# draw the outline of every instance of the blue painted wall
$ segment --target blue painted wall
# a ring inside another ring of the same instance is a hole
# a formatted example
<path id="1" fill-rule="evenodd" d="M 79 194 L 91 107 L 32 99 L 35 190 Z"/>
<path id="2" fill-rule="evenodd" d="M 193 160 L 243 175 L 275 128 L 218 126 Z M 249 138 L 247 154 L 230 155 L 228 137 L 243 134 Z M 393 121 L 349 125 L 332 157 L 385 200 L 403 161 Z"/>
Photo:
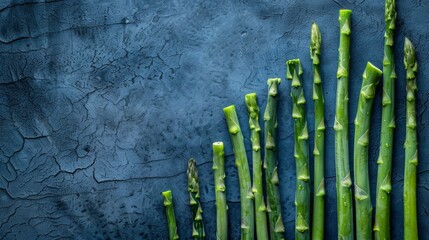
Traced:
<path id="1" fill-rule="evenodd" d="M 311 90 L 312 80 L 309 53 L 309 36 L 311 23 L 315 20 L 319 24 L 323 39 L 322 72 L 326 106 L 327 135 L 326 167 L 327 185 L 326 239 L 335 239 L 337 231 L 333 125 L 335 103 L 338 36 L 338 9 L 345 8 L 353 9 L 350 90 L 350 139 L 353 139 L 353 124 L 363 70 L 368 60 L 381 68 L 383 56 L 384 1 L 360 0 L 206 1 L 202 0 L 148 1 L 126 0 L 54 1 L 2 0 L 0 7 L 0 239 L 167 239 L 167 229 L 160 191 L 172 188 L 180 234 L 184 240 L 191 236 L 191 215 L 188 203 L 186 168 L 188 158 L 195 157 L 199 165 L 204 218 L 208 239 L 215 239 L 215 212 L 211 155 L 211 143 L 218 140 L 226 142 L 227 194 L 229 209 L 229 227 L 231 239 L 239 239 L 240 223 L 238 180 L 222 108 L 231 104 L 236 105 L 248 149 L 250 145 L 244 96 L 248 92 L 257 92 L 261 109 L 265 108 L 268 77 L 281 77 L 279 105 L 279 169 L 282 207 L 287 239 L 294 238 L 294 209 L 295 171 L 293 155 L 293 122 L 291 116 L 290 83 L 285 80 L 285 60 L 301 57 L 304 69 L 303 79 L 308 105 L 309 129 L 313 133 Z M 405 122 L 405 85 L 402 55 L 404 36 L 410 37 L 416 47 L 419 64 L 418 87 L 419 168 L 418 189 L 419 230 L 422 239 L 429 239 L 428 192 L 429 144 L 427 103 L 429 99 L 429 47 L 429 2 L 421 0 L 397 2 L 398 16 L 396 42 L 397 85 L 396 106 L 397 126 L 395 138 L 392 180 L 392 227 L 394 239 L 403 239 L 402 201 Z M 372 119 L 370 154 L 371 191 L 374 201 L 381 108 L 381 96 L 379 87 Z"/>

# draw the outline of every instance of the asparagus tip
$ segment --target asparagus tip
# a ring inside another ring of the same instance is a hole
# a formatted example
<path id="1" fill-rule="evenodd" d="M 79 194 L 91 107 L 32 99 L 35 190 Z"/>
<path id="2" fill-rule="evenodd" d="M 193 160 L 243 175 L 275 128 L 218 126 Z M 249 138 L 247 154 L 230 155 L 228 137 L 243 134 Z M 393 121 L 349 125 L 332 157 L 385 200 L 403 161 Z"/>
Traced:
<path id="1" fill-rule="evenodd" d="M 167 197 L 171 196 L 171 190 L 165 190 L 167 191 L 163 191 L 162 194 L 164 197 Z"/>
<path id="2" fill-rule="evenodd" d="M 315 50 L 320 49 L 321 41 L 321 36 L 320 31 L 318 25 L 314 22 L 312 23 L 311 32 L 311 43 L 310 41 L 311 50 Z"/>
<path id="3" fill-rule="evenodd" d="M 229 114 L 233 112 L 235 112 L 235 106 L 234 105 L 230 105 L 230 106 L 225 107 L 223 110 L 225 114 Z"/>
<path id="4" fill-rule="evenodd" d="M 267 83 L 269 85 L 271 85 L 273 83 L 277 84 L 277 85 L 281 83 L 281 78 L 268 78 Z"/>
<path id="5" fill-rule="evenodd" d="M 195 159 L 191 158 L 188 162 L 188 167 L 187 171 L 188 179 L 188 191 L 191 192 L 199 192 L 199 185 L 198 176 L 198 172 Z"/>
<path id="6" fill-rule="evenodd" d="M 367 65 L 365 71 L 364 78 L 365 76 L 365 74 L 370 75 L 375 75 L 376 77 L 380 77 L 382 75 L 382 71 L 371 63 L 372 62 L 367 62 Z"/>
<path id="7" fill-rule="evenodd" d="M 352 14 L 352 10 L 348 9 L 340 9 L 339 13 L 341 18 L 343 17 L 347 17 L 346 18 L 350 16 Z"/>
<path id="8" fill-rule="evenodd" d="M 404 63 L 407 68 L 407 66 L 411 66 L 414 64 L 415 60 L 415 50 L 413 45 L 409 38 L 405 37 L 404 48 Z"/>
<path id="9" fill-rule="evenodd" d="M 258 115 L 254 115 L 256 114 L 260 111 L 259 110 L 257 103 L 257 98 L 256 93 L 248 93 L 250 94 L 245 95 L 245 100 L 248 111 L 251 115 L 251 118 L 254 118 Z"/>

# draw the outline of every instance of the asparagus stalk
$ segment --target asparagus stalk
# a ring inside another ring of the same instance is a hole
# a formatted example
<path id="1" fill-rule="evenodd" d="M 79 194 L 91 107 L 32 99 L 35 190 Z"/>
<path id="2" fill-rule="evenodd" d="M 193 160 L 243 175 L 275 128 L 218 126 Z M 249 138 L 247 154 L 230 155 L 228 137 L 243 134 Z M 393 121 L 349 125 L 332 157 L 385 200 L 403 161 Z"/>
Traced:
<path id="1" fill-rule="evenodd" d="M 407 93 L 406 110 L 406 137 L 404 146 L 405 150 L 405 163 L 404 186 L 404 240 L 418 240 L 417 215 L 416 188 L 417 169 L 418 161 L 417 135 L 416 128 L 417 127 L 416 120 L 416 106 L 415 106 L 417 86 L 416 80 L 417 64 L 415 57 L 415 51 L 411 41 L 407 38 L 405 38 L 404 53 L 404 63 L 406 71 L 406 76 L 407 82 L 406 89 Z"/>
<path id="2" fill-rule="evenodd" d="M 176 221 L 174 211 L 174 207 L 172 198 L 172 194 L 171 190 L 166 191 L 162 192 L 163 198 L 164 196 L 164 201 L 163 203 L 166 209 L 167 223 L 168 221 L 169 238 L 171 240 L 175 240 L 179 239 L 179 234 L 178 236 Z"/>
<path id="3" fill-rule="evenodd" d="M 349 239 L 353 239 L 353 211 L 351 185 L 352 185 L 349 162 L 348 119 L 348 82 L 349 74 L 350 52 L 351 15 L 352 11 L 343 9 L 339 11 L 340 34 L 339 61 L 337 75 L 338 80 L 337 85 L 336 108 L 336 113 L 334 126 L 335 134 L 335 153 L 337 200 L 338 230 L 338 239 L 346 240 Z"/>
<path id="4" fill-rule="evenodd" d="M 316 240 L 320 240 L 324 239 L 324 222 L 325 202 L 324 198 L 325 194 L 324 169 L 324 143 L 325 137 L 324 130 L 325 132 L 324 113 L 324 100 L 319 66 L 320 62 L 321 33 L 320 33 L 319 28 L 316 23 L 313 23 L 311 30 L 310 55 L 312 60 L 313 68 L 313 76 L 314 80 L 313 85 L 313 92 L 315 124 L 314 149 L 313 151 L 314 159 L 314 195 L 313 206 L 312 239 Z"/>
<path id="5" fill-rule="evenodd" d="M 301 83 L 300 76 L 302 73 L 302 67 L 299 59 L 295 59 L 287 61 L 287 79 L 291 81 L 291 95 L 293 106 L 292 116 L 294 120 L 295 135 L 294 155 L 296 162 L 296 177 L 297 175 L 296 185 L 295 204 L 296 206 L 295 239 L 310 239 L 310 233 L 309 229 L 310 219 L 310 185 L 309 162 L 308 128 L 305 113 L 305 105 L 306 101 L 304 96 L 304 92 Z"/>
<path id="6" fill-rule="evenodd" d="M 356 219 L 356 236 L 358 240 L 366 240 L 372 238 L 372 208 L 370 194 L 370 188 L 368 168 L 368 151 L 370 127 L 370 118 L 375 94 L 377 85 L 382 74 L 382 71 L 368 62 L 363 75 L 363 79 L 359 99 L 357 112 L 355 122 L 354 153 L 354 171 L 355 193 Z"/>
<path id="7" fill-rule="evenodd" d="M 214 142 L 212 148 L 213 146 L 213 164 L 215 187 L 216 211 L 217 220 L 216 239 L 219 240 L 228 240 L 228 227 L 227 229 L 228 222 L 227 209 L 228 209 L 226 201 L 225 184 L 225 176 L 224 153 L 224 146 L 223 142 Z"/>
<path id="8" fill-rule="evenodd" d="M 284 239 L 284 233 L 285 231 L 282 219 L 281 210 L 280 197 L 278 189 L 279 181 L 277 167 L 276 131 L 277 125 L 277 94 L 278 92 L 277 87 L 281 80 L 280 78 L 270 78 L 267 80 L 268 88 L 268 92 L 267 103 L 264 114 L 265 128 L 264 132 L 265 146 L 265 154 L 264 156 L 265 160 L 264 164 L 266 181 L 267 203 L 267 210 L 269 219 L 270 237 L 273 240 Z"/>
<path id="9" fill-rule="evenodd" d="M 256 93 L 250 93 L 245 96 L 245 100 L 247 108 L 249 115 L 249 125 L 251 133 L 252 150 L 253 166 L 253 184 L 252 191 L 254 195 L 255 199 L 255 209 L 256 235 L 258 240 L 268 240 L 268 234 L 267 217 L 266 208 L 264 200 L 263 186 L 262 171 L 262 166 L 260 140 L 260 133 L 261 129 L 259 123 L 259 106 L 258 108 Z"/>
<path id="10" fill-rule="evenodd" d="M 239 179 L 241 202 L 241 239 L 254 239 L 254 209 L 253 198 L 254 198 L 251 187 L 251 180 L 250 173 L 243 136 L 241 130 L 234 104 L 225 108 L 224 110 L 232 144 L 235 157 L 236 161 L 236 166 L 238 171 Z"/>
<path id="11" fill-rule="evenodd" d="M 205 235 L 203 222 L 202 215 L 202 208 L 200 203 L 200 199 L 199 180 L 197 166 L 195 160 L 191 158 L 188 162 L 188 167 L 187 171 L 188 179 L 188 189 L 190 196 L 190 205 L 192 210 L 193 220 L 193 224 L 192 237 L 196 240 L 204 239 Z"/>
<path id="12" fill-rule="evenodd" d="M 395 0 L 386 0 L 385 5 L 385 38 L 384 49 L 383 72 L 383 85 L 382 116 L 380 146 L 380 150 L 377 162 L 378 166 L 377 183 L 376 208 L 374 229 L 376 239 L 382 240 L 386 239 L 390 239 L 390 202 L 391 180 L 392 153 L 393 139 L 393 134 L 395 126 L 394 101 L 395 97 L 395 81 L 396 77 L 394 55 L 394 33 L 396 17 Z"/>

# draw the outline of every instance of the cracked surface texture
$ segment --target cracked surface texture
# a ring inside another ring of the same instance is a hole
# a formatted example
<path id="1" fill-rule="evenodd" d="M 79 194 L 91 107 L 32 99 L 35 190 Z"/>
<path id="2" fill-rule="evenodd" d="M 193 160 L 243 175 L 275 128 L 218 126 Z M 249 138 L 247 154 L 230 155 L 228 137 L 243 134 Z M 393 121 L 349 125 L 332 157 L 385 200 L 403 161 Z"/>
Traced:
<path id="1" fill-rule="evenodd" d="M 257 92 L 261 113 L 265 108 L 268 77 L 281 77 L 283 81 L 279 88 L 278 129 L 280 193 L 287 240 L 294 237 L 294 217 L 295 163 L 293 157 L 293 122 L 291 116 L 290 87 L 285 78 L 285 63 L 286 59 L 301 58 L 304 69 L 303 82 L 307 99 L 311 99 L 312 80 L 309 47 L 311 22 L 316 21 L 322 34 L 321 70 L 326 104 L 326 239 L 335 239 L 337 231 L 333 123 L 334 119 L 338 38 L 338 10 L 345 7 L 353 10 L 352 25 L 350 96 L 350 139 L 353 139 L 353 120 L 356 113 L 361 77 L 367 61 L 382 67 L 384 24 L 384 1 L 364 0 L 187 1 L 55 0 L 50 1 L 4 0 L 0 2 L 0 177 L 0 239 L 166 239 L 168 235 L 161 192 L 172 188 L 180 237 L 188 240 L 191 235 L 191 212 L 188 201 L 186 170 L 188 158 L 193 157 L 197 160 L 200 174 L 201 196 L 207 239 L 215 239 L 215 212 L 211 144 L 215 141 L 225 141 L 229 229 L 230 239 L 238 239 L 240 232 L 239 192 L 237 174 L 222 108 L 235 103 L 244 135 L 250 163 L 251 147 L 244 96 L 250 92 Z M 419 140 L 418 211 L 420 237 L 428 240 L 429 222 L 429 161 L 428 135 L 429 65 L 429 37 L 429 2 L 421 0 L 397 1 L 398 15 L 395 48 L 398 80 L 396 86 L 396 125 L 392 179 L 392 238 L 402 239 L 403 211 L 402 203 L 405 119 L 405 75 L 402 61 L 405 32 L 414 43 L 419 64 L 417 106 Z M 375 99 L 369 153 L 372 201 L 375 200 L 376 171 L 381 113 L 381 95 L 379 91 Z M 308 115 L 311 150 L 313 142 L 314 115 Z M 313 102 L 308 100 L 307 113 L 312 113 Z"/>

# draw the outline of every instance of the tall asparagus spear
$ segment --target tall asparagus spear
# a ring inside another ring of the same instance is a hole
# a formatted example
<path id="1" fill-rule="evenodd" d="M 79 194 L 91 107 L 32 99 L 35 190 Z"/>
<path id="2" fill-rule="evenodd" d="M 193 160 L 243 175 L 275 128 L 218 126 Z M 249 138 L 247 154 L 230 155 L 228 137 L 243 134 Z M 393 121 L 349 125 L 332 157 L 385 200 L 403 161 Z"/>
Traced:
<path id="1" fill-rule="evenodd" d="M 393 132 L 395 128 L 395 81 L 396 77 L 395 66 L 395 61 L 393 45 L 394 45 L 395 23 L 396 19 L 395 0 L 386 0 L 384 18 L 386 25 L 386 31 L 384 35 L 384 49 L 383 72 L 383 105 L 381 123 L 380 152 L 378 156 L 377 192 L 375 212 L 375 221 L 374 228 L 375 238 L 381 240 L 390 239 L 390 191 L 392 187 L 390 180 L 392 165 Z"/>
<path id="2" fill-rule="evenodd" d="M 241 207 L 241 239 L 254 239 L 254 207 L 253 198 L 254 198 L 251 187 L 251 180 L 249 167 L 243 137 L 237 115 L 234 104 L 223 109 L 225 114 L 231 140 L 235 157 L 235 161 L 238 172 L 239 178 L 240 189 Z"/>
<path id="3" fill-rule="evenodd" d="M 295 136 L 294 156 L 296 160 L 296 174 L 297 178 L 296 183 L 296 189 L 295 200 L 296 210 L 295 239 L 299 240 L 304 239 L 310 239 L 310 190 L 309 158 L 308 131 L 307 123 L 305 113 L 305 101 L 304 92 L 301 83 L 300 76 L 302 73 L 302 67 L 299 59 L 296 59 L 287 61 L 287 76 L 288 80 L 291 80 L 291 95 L 293 103 L 293 107 L 292 116 L 294 120 Z"/>
<path id="4" fill-rule="evenodd" d="M 216 209 L 217 222 L 216 237 L 217 240 L 228 240 L 228 220 L 227 209 L 228 209 L 226 201 L 225 186 L 225 176 L 224 153 L 224 146 L 223 142 L 214 142 L 212 148 L 213 146 L 213 164 L 215 187 Z"/>
<path id="5" fill-rule="evenodd" d="M 377 163 L 378 165 L 377 186 L 376 207 L 374 231 L 375 233 L 375 238 L 379 240 L 390 239 L 390 202 L 391 180 L 392 151 L 393 141 L 393 134 L 395 126 L 394 101 L 395 97 L 395 81 L 396 77 L 394 55 L 394 33 L 396 17 L 395 0 L 386 0 L 385 5 L 385 36 L 384 49 L 383 72 L 383 85 L 382 116 L 380 146 L 380 150 Z"/>
<path id="6" fill-rule="evenodd" d="M 187 171 L 188 179 L 188 189 L 190 196 L 190 205 L 192 209 L 193 220 L 193 224 L 192 237 L 196 240 L 204 239 L 205 235 L 203 222 L 202 215 L 202 210 L 200 202 L 200 198 L 199 181 L 197 166 L 195 160 L 191 158 L 188 162 L 188 167 Z"/>
<path id="7" fill-rule="evenodd" d="M 268 240 L 268 234 L 267 217 L 266 208 L 264 200 L 263 185 L 262 172 L 262 168 L 260 140 L 259 110 L 257 102 L 256 93 L 250 93 L 245 96 L 245 100 L 247 108 L 249 115 L 249 125 L 251 132 L 252 151 L 253 163 L 253 186 L 252 191 L 254 195 L 255 199 L 256 236 L 258 240 Z"/>
<path id="8" fill-rule="evenodd" d="M 166 191 L 162 192 L 163 198 L 164 196 L 164 201 L 163 203 L 166 209 L 166 213 L 168 225 L 169 233 L 169 239 L 171 240 L 175 240 L 179 239 L 179 234 L 178 236 L 176 221 L 174 211 L 174 207 L 172 198 L 172 194 L 171 190 Z"/>
<path id="9" fill-rule="evenodd" d="M 280 198 L 278 188 L 279 181 L 277 169 L 277 158 L 276 139 L 277 117 L 277 92 L 278 94 L 277 86 L 281 82 L 280 78 L 270 78 L 267 80 L 268 88 L 268 92 L 267 103 L 264 114 L 265 128 L 264 132 L 265 144 L 265 159 L 264 166 L 266 175 L 267 205 L 267 209 L 269 218 L 270 238 L 273 240 L 285 239 L 283 234 L 285 230 L 282 219 L 281 211 Z"/>
<path id="10" fill-rule="evenodd" d="M 417 66 L 417 62 L 415 58 L 415 52 L 414 47 L 409 39 L 405 37 L 404 54 L 404 63 L 406 71 L 406 76 L 407 82 L 406 89 L 407 93 L 406 110 L 406 137 L 404 146 L 405 150 L 405 163 L 404 186 L 404 240 L 418 240 L 417 215 L 416 185 L 418 158 L 417 138 L 416 125 L 416 106 L 415 106 L 417 86 L 416 80 Z"/>
<path id="11" fill-rule="evenodd" d="M 348 80 L 349 76 L 350 48 L 351 18 L 352 11 L 343 9 L 339 11 L 340 34 L 339 61 L 337 75 L 338 80 L 337 82 L 336 113 L 334 126 L 335 134 L 335 153 L 337 200 L 338 230 L 338 239 L 346 240 L 353 239 L 353 211 L 351 185 L 352 185 L 349 162 L 348 119 Z"/>
<path id="12" fill-rule="evenodd" d="M 381 70 L 377 68 L 368 62 L 363 75 L 363 79 L 359 99 L 357 112 L 355 122 L 354 153 L 354 171 L 355 193 L 356 219 L 356 239 L 363 240 L 372 239 L 372 208 L 370 194 L 370 188 L 368 168 L 368 150 L 370 127 L 370 118 L 377 85 L 382 74 Z"/>
<path id="13" fill-rule="evenodd" d="M 320 61 L 319 57 L 321 52 L 320 50 L 321 44 L 321 34 L 316 23 L 313 23 L 311 30 L 310 55 L 312 60 L 313 68 L 313 76 L 314 80 L 313 85 L 313 92 L 315 124 L 314 149 L 313 151 L 314 159 L 314 189 L 313 212 L 312 239 L 316 240 L 320 240 L 324 239 L 324 212 L 325 202 L 324 198 L 325 194 L 324 169 L 324 133 L 325 129 L 324 116 L 324 102 L 321 78 L 319 67 Z"/>

